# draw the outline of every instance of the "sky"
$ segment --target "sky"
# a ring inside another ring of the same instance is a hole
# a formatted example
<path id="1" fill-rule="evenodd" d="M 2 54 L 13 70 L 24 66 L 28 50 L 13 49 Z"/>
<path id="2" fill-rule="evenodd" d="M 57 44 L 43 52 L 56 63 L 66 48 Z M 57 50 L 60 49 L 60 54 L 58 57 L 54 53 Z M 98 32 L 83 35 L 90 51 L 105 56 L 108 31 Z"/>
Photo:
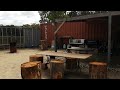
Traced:
<path id="1" fill-rule="evenodd" d="M 24 24 L 30 24 L 34 23 L 39 24 L 40 17 L 38 11 L 0 11 L 0 24 L 6 25 L 10 25 L 21 26 Z"/>

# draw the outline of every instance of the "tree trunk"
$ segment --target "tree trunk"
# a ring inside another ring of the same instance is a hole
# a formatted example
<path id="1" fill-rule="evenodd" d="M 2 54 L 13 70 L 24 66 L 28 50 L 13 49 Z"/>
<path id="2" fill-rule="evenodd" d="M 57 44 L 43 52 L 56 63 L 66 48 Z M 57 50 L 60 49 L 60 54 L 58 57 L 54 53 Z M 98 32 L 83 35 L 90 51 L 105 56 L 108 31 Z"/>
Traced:
<path id="1" fill-rule="evenodd" d="M 41 63 L 38 61 L 34 61 L 36 62 L 28 62 L 21 64 L 21 75 L 22 79 L 41 79 L 41 72 L 40 67 Z"/>
<path id="2" fill-rule="evenodd" d="M 63 79 L 64 75 L 64 62 L 60 60 L 51 60 L 50 63 L 50 75 L 52 79 Z"/>
<path id="3" fill-rule="evenodd" d="M 90 62 L 89 65 L 89 71 L 90 79 L 107 79 L 107 63 L 99 62 Z"/>
<path id="4" fill-rule="evenodd" d="M 30 55 L 29 59 L 30 63 L 32 61 L 41 61 L 42 64 L 43 62 L 43 56 L 41 55 Z"/>
<path id="5" fill-rule="evenodd" d="M 66 69 L 70 69 L 70 70 L 78 68 L 77 67 L 77 62 L 76 58 L 66 58 Z"/>

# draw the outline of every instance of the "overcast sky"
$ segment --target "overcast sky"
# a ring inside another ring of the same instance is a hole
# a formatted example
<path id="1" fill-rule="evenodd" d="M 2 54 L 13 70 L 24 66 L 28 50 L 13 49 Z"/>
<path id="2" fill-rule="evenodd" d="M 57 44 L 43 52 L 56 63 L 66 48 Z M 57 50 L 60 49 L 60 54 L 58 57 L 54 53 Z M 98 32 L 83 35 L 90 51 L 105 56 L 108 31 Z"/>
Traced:
<path id="1" fill-rule="evenodd" d="M 15 25 L 20 26 L 24 24 L 30 24 L 35 23 L 39 24 L 40 17 L 38 11 L 0 11 L 0 24 L 7 25 Z"/>

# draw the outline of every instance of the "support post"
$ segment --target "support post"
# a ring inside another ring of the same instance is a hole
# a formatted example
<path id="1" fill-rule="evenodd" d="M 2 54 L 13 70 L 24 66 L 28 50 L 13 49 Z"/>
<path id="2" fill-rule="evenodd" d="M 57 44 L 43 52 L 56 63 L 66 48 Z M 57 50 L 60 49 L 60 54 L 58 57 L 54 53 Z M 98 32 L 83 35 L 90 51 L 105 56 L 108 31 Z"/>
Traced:
<path id="1" fill-rule="evenodd" d="M 108 63 L 110 63 L 111 59 L 111 30 L 112 18 L 111 13 L 109 11 L 108 22 Z"/>

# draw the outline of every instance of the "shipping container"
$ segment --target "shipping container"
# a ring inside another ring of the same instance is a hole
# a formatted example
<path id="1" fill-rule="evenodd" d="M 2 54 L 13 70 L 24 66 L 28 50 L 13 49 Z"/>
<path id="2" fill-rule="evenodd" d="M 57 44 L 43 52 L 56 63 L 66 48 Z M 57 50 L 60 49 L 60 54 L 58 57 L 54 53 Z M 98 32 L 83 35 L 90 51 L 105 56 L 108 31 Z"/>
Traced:
<path id="1" fill-rule="evenodd" d="M 80 22 L 76 21 L 77 22 L 73 21 L 75 22 L 65 22 L 58 32 L 57 31 L 58 42 L 63 44 L 61 46 L 65 43 L 68 43 L 69 38 L 68 40 L 68 38 L 64 38 L 68 36 L 69 37 L 71 37 L 77 39 L 83 39 L 92 40 L 96 40 L 107 41 L 108 34 L 107 36 L 108 31 L 108 27 L 107 23 L 102 21 L 102 22 L 99 21 L 95 22 L 91 21 L 93 22 L 87 21 L 78 21 Z M 48 24 L 40 24 L 41 38 L 41 39 L 46 40 L 47 40 L 48 45 L 51 46 L 52 39 L 53 41 L 54 39 L 54 33 L 53 28 L 54 26 L 50 23 L 46 23 Z M 58 27 L 60 25 L 59 23 Z M 48 28 L 45 28 L 46 27 Z M 63 40 L 60 40 L 61 39 Z"/>

